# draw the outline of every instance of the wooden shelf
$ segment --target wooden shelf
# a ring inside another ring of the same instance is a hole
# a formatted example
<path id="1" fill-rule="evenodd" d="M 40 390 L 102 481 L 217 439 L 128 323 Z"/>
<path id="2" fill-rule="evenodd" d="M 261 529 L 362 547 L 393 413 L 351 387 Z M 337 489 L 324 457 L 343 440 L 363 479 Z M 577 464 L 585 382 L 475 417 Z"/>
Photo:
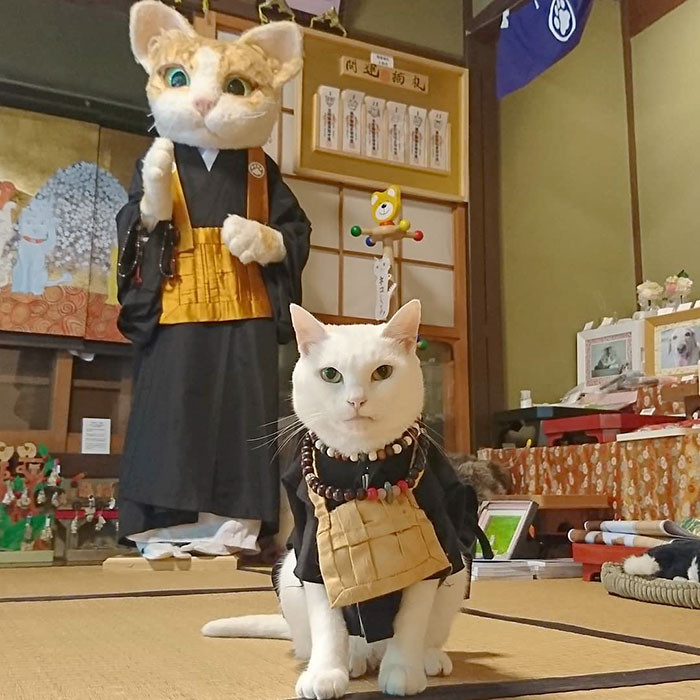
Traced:
<path id="1" fill-rule="evenodd" d="M 2 374 L 0 377 L 0 384 L 5 384 L 27 386 L 50 386 L 51 382 L 51 378 L 49 377 L 22 375 L 12 375 Z"/>
<path id="2" fill-rule="evenodd" d="M 104 391 L 121 391 L 123 388 L 123 382 L 116 380 L 79 379 L 73 379 L 73 388 L 84 389 L 90 389 Z"/>

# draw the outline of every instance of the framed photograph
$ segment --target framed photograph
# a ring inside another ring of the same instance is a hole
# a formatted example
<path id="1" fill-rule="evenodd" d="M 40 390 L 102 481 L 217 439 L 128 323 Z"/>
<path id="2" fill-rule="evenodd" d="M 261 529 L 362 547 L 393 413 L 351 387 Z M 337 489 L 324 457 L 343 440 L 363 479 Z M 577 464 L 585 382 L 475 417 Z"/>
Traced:
<path id="1" fill-rule="evenodd" d="M 494 559 L 511 559 L 518 546 L 527 539 L 528 530 L 534 518 L 537 508 L 537 503 L 527 500 L 518 501 L 512 500 L 486 502 L 482 508 L 479 518 L 479 525 L 485 534 L 491 545 L 494 555 Z M 476 558 L 483 558 L 481 547 L 477 543 Z"/>
<path id="2" fill-rule="evenodd" d="M 658 315 L 646 319 L 646 333 L 645 372 L 651 376 L 674 375 L 680 376 L 698 372 L 698 364 L 700 360 L 700 308 L 685 311 Z"/>
<path id="3" fill-rule="evenodd" d="M 642 371 L 644 366 L 644 320 L 629 320 L 588 330 L 580 331 L 577 335 L 577 362 L 578 374 L 577 383 L 592 386 L 603 384 L 627 371 Z"/>

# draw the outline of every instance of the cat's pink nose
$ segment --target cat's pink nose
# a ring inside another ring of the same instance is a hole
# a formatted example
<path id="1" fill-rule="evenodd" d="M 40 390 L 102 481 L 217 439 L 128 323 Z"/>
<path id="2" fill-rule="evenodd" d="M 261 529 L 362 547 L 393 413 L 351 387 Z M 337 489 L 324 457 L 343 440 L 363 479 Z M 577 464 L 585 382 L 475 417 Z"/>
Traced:
<path id="1" fill-rule="evenodd" d="M 356 399 L 352 399 L 348 400 L 348 403 L 353 406 L 356 410 L 358 409 L 366 403 L 366 399 L 362 398 L 358 398 Z"/>
<path id="2" fill-rule="evenodd" d="M 210 112 L 214 105 L 214 101 L 210 99 L 206 98 L 198 98 L 194 100 L 194 104 L 195 108 L 202 116 L 206 116 Z"/>

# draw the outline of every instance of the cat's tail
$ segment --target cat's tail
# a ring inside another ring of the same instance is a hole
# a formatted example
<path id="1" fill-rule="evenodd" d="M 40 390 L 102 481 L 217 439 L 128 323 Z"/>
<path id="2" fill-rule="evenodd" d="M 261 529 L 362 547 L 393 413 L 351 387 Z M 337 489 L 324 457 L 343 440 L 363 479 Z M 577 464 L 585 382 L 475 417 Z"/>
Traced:
<path id="1" fill-rule="evenodd" d="M 655 558 L 646 553 L 639 556 L 633 556 L 626 559 L 623 564 L 623 569 L 625 573 L 629 575 L 648 576 L 654 576 L 659 572 L 661 567 Z"/>
<path id="2" fill-rule="evenodd" d="M 291 640 L 291 632 L 288 624 L 282 615 L 252 615 L 220 619 L 205 624 L 201 631 L 204 636 L 215 637 L 254 638 Z"/>

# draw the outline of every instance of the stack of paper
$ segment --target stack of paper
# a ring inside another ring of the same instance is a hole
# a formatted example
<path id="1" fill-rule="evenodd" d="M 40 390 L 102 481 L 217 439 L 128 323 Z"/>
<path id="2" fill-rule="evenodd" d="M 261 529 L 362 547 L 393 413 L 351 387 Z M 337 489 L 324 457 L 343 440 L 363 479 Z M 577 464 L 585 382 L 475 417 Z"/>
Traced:
<path id="1" fill-rule="evenodd" d="M 541 560 L 530 560 L 529 565 L 536 579 L 582 578 L 582 564 L 575 562 L 570 558 L 563 559 Z"/>
<path id="2" fill-rule="evenodd" d="M 527 560 L 475 560 L 472 565 L 472 580 L 497 579 L 526 579 L 531 580 L 534 578 L 534 574 Z"/>

